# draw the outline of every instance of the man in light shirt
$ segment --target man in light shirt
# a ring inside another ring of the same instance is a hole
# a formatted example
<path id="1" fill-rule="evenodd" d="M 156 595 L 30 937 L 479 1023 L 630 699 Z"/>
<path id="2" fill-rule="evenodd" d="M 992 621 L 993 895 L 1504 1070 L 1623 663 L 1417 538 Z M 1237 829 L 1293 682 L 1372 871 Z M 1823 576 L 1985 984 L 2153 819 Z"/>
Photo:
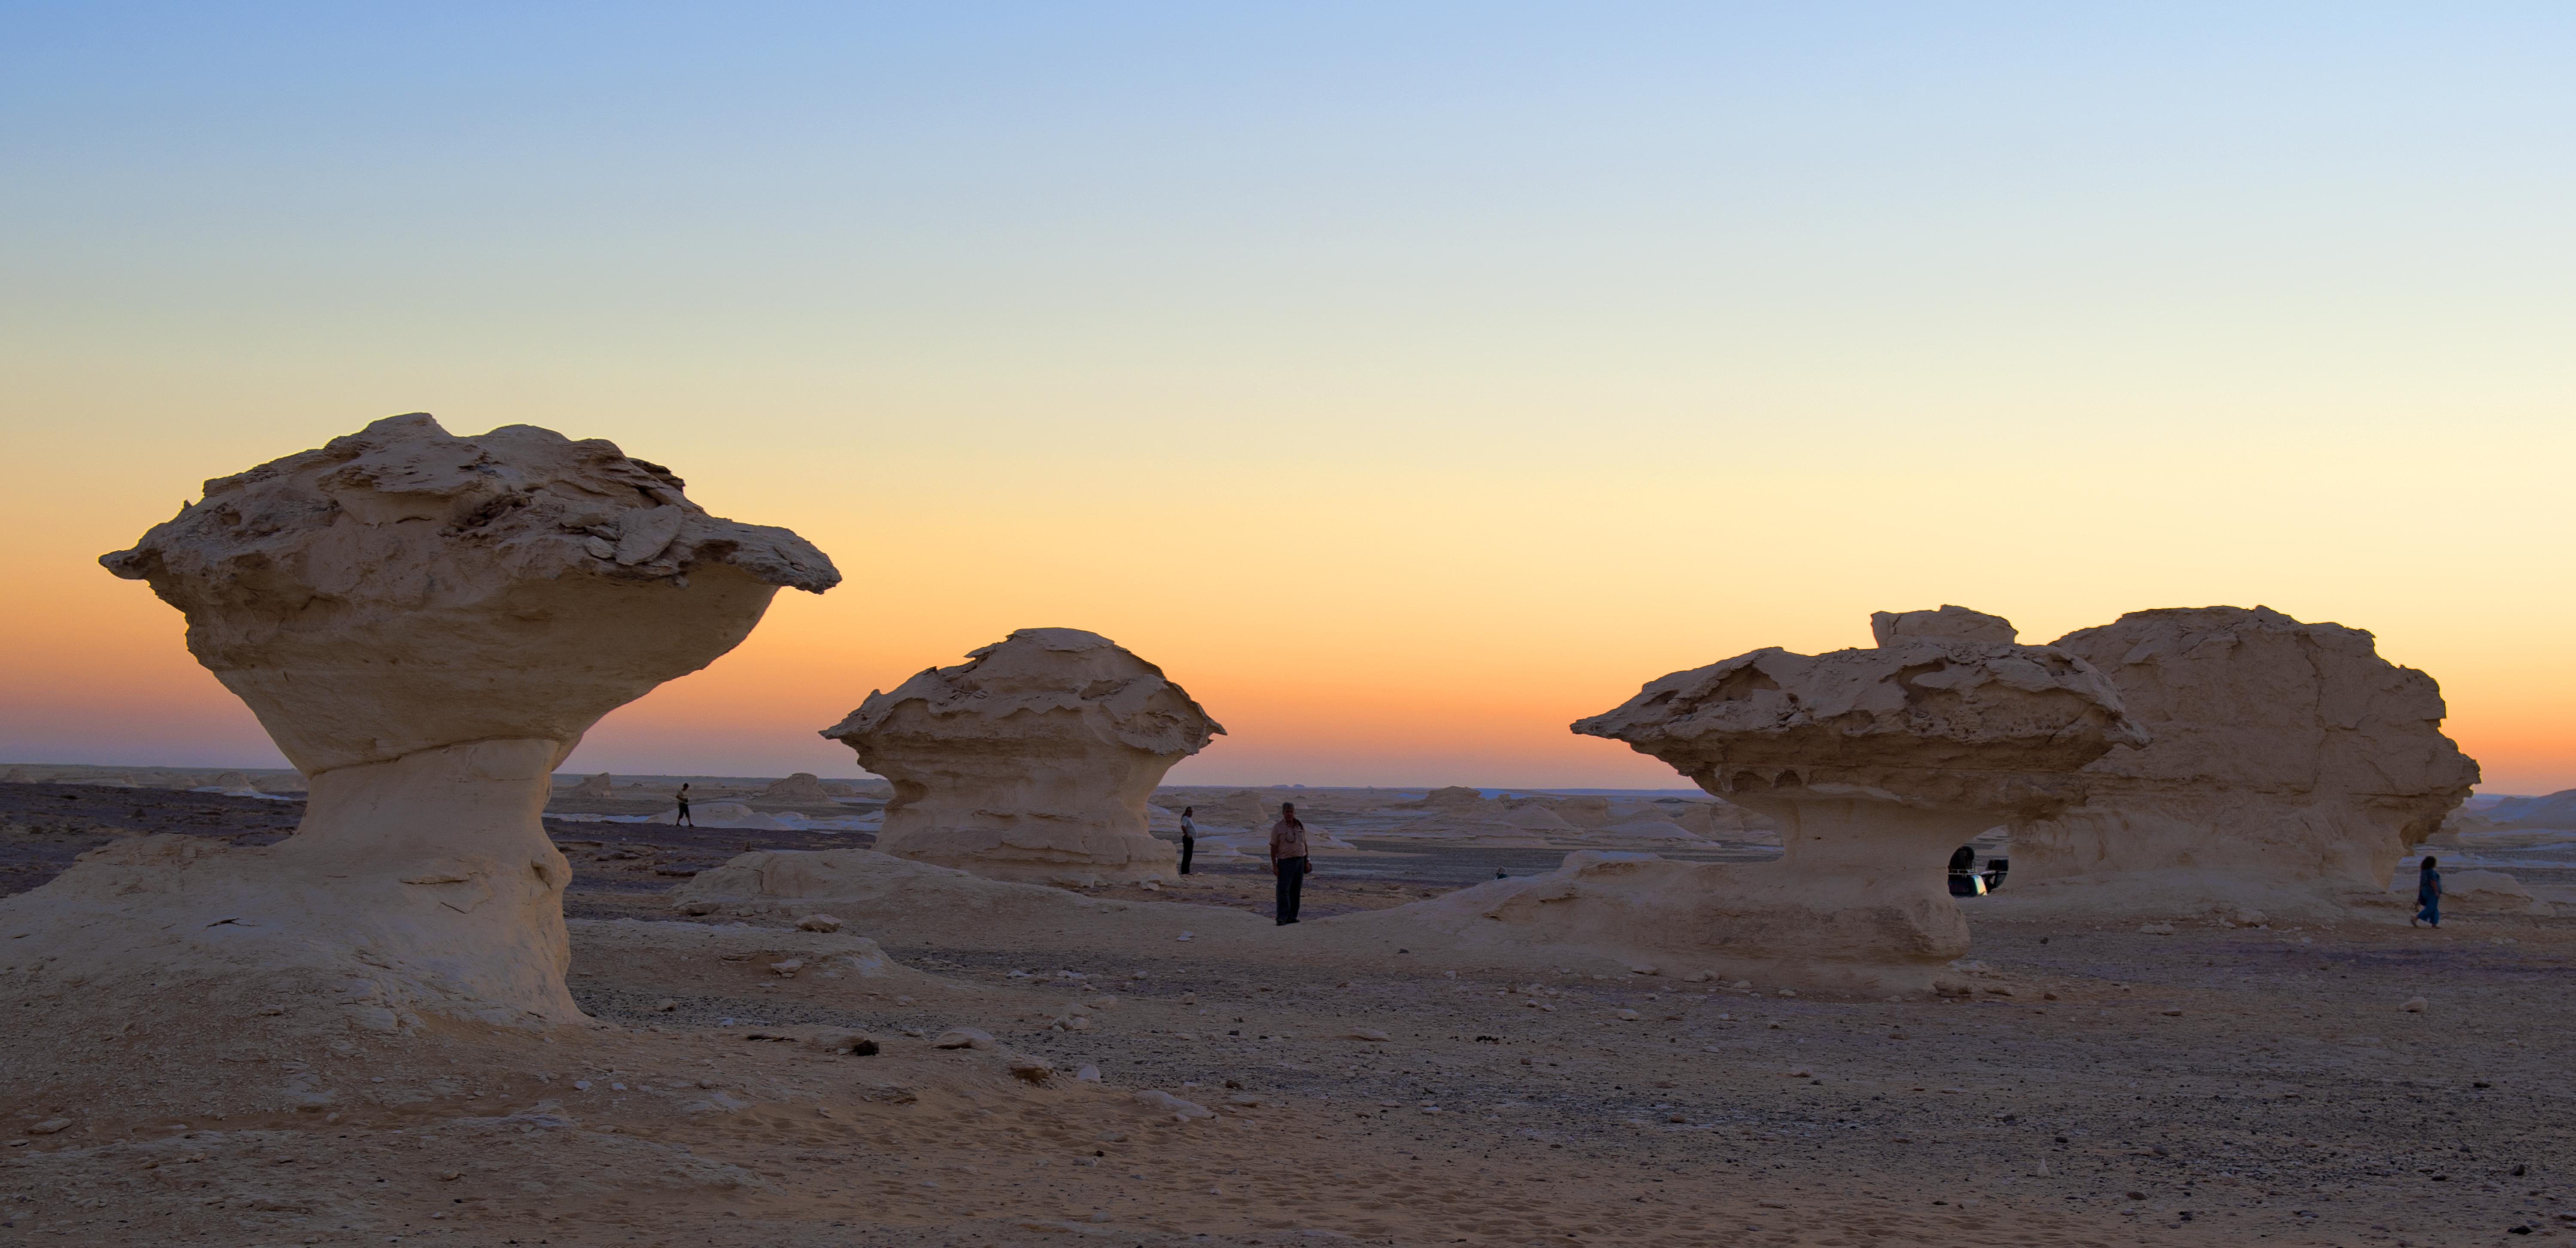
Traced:
<path id="1" fill-rule="evenodd" d="M 1195 840 L 1194 807 L 1185 806 L 1180 822 L 1180 854 L 1178 874 L 1191 874 Z"/>
<path id="2" fill-rule="evenodd" d="M 1280 820 L 1271 828 L 1269 844 L 1271 872 L 1276 876 L 1276 925 L 1297 923 L 1303 880 L 1310 867 L 1309 850 L 1305 827 L 1296 816 L 1293 803 L 1282 803 Z"/>

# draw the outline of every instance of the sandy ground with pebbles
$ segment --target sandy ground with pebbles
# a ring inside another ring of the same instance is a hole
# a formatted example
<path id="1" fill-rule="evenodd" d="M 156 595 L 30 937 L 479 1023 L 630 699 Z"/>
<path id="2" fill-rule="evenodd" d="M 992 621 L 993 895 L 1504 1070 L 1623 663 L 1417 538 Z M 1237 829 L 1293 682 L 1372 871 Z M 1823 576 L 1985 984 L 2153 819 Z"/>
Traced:
<path id="1" fill-rule="evenodd" d="M 546 1037 L 451 1030 L 405 1038 L 326 1028 L 169 1029 L 147 1008 L 126 1026 L 68 1038 L 47 1028 L 70 1004 L 30 997 L 0 1041 L 9 1078 L 0 1094 L 0 1242 L 91 1244 L 821 1245 L 1114 1244 L 2487 1244 L 2576 1237 L 2576 1127 L 2567 1090 L 2576 921 L 2461 918 L 2437 933 L 2383 922 L 2268 929 L 2179 924 L 2176 931 L 1976 917 L 1975 1002 L 1827 1001 L 1571 962 L 1540 972 L 1479 966 L 1423 950 L 1365 954 L 1288 928 L 1277 941 L 1138 939 L 1169 930 L 1173 904 L 1267 911 L 1268 879 L 1233 863 L 1171 890 L 1100 890 L 1127 907 L 1043 925 L 925 915 L 821 937 L 772 916 L 680 918 L 662 894 L 746 836 L 701 845 L 672 828 L 578 823 L 555 828 L 576 862 L 574 992 L 603 1027 Z M 273 837 L 278 804 L 187 794 L 91 796 L 0 785 L 0 851 L 21 888 L 89 839 L 142 830 Z M 1492 874 L 1490 859 L 1437 849 L 1325 865 L 1309 889 L 1309 916 L 1382 908 Z M 874 1036 L 879 1054 L 830 1053 L 805 1042 L 832 1027 Z M 1213 1112 L 1189 1122 L 1135 1100 L 1137 1089 L 1165 1090 Z M 932 1048 L 954 1026 L 990 1032 L 994 1050 Z M 875 938 L 893 964 L 858 970 L 853 935 Z M 1038 1084 L 1012 1073 L 1014 1057 L 1044 1059 L 1056 1072 Z"/>

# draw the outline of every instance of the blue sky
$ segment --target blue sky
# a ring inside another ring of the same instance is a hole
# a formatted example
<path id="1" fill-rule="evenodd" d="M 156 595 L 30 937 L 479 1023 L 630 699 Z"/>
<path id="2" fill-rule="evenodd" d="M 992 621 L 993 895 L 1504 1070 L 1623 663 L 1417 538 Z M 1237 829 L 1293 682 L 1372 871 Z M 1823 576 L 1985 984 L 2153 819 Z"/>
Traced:
<path id="1" fill-rule="evenodd" d="M 1848 645 L 1868 610 L 1968 599 L 2048 636 L 2143 606 L 2259 603 L 2379 630 L 2385 651 L 2443 678 L 2460 727 L 2525 786 L 2576 777 L 2575 682 L 2546 623 L 2576 608 L 2562 505 L 2576 334 L 2575 9 L 2549 5 L 1783 5 L 173 6 L 8 4 L 0 16 L 0 430 L 28 458 L 119 467 L 34 481 L 0 515 L 30 539 L 12 573 L 63 597 L 62 621 L 18 620 L 0 640 L 57 669 L 107 645 L 168 648 L 158 609 L 88 569 L 195 484 L 402 410 L 435 410 L 461 430 L 525 420 L 612 438 L 680 468 L 712 506 L 800 528 L 886 590 L 775 624 L 750 646 L 846 656 L 847 699 L 1032 622 L 1089 626 L 1190 658 L 1243 702 L 1245 779 L 1635 784 L 1639 774 L 1554 738 L 1661 671 L 1763 644 Z M 1334 707 L 1385 697 L 1352 714 L 1384 724 L 1418 713 L 1479 743 L 1403 754 L 1383 735 L 1334 753 Z M 668 771 L 817 764 L 783 720 L 722 760 L 634 753 Z M 1458 700 L 1498 664 L 1543 692 L 1507 712 Z M 602 766 L 656 713 L 651 698 L 594 734 Z M 1291 629 L 1261 582 L 1312 586 Z M 1526 738 L 1506 748 L 1470 730 L 1527 711 Z M 1367 674 L 1300 704 L 1305 670 Z M 29 675 L 0 704 L 73 697 Z"/>

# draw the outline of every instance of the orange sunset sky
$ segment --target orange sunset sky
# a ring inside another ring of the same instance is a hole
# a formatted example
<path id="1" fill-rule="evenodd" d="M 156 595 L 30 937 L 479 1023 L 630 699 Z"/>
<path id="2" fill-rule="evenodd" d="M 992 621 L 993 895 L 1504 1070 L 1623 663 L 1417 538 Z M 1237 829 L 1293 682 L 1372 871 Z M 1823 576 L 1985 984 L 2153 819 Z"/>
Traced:
<path id="1" fill-rule="evenodd" d="M 2576 90 L 2531 32 L 2566 15 L 2355 10 L 2334 25 L 2213 9 L 1745 14 L 1644 8 L 1592 21 L 1522 8 L 822 11 L 767 25 L 647 7 L 614 33 L 534 14 L 502 41 L 473 5 L 455 12 L 124 24 L 30 17 L 1 53 L 0 428 L 12 473 L 0 500 L 0 761 L 278 765 L 251 717 L 184 653 L 177 613 L 95 566 L 219 476 L 413 409 L 463 433 L 533 422 L 672 466 L 717 515 L 796 528 L 849 578 L 826 597 L 787 593 L 738 651 L 606 719 L 568 771 L 856 775 L 848 750 L 814 736 L 875 690 L 1027 625 L 1091 628 L 1159 663 L 1230 730 L 1175 782 L 1677 788 L 1663 766 L 1565 729 L 1661 674 L 1769 644 L 1809 651 L 1868 643 L 1867 613 L 1957 603 L 2011 617 L 2033 642 L 2150 606 L 2252 604 L 2374 631 L 2384 657 L 2433 673 L 2490 793 L 2576 788 L 2569 464 L 2576 461 L 2576 177 L 2562 155 Z"/>

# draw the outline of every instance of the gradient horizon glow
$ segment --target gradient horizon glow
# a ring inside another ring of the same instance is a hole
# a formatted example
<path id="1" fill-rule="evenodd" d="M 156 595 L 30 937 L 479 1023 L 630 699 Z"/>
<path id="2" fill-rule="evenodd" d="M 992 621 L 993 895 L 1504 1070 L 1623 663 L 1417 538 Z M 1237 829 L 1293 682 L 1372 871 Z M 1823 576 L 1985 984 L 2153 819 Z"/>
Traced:
<path id="1" fill-rule="evenodd" d="M 1867 613 L 1957 603 L 2009 616 L 2033 642 L 2150 606 L 2255 605 L 2374 631 L 2383 656 L 2433 674 L 2490 793 L 2576 788 L 2570 458 L 2576 450 L 2575 10 L 2553 5 L 1003 5 L 14 5 L 0 13 L 0 416 L 13 487 L 1 495 L 0 761 L 278 765 L 256 723 L 183 650 L 177 613 L 95 566 L 218 477 L 416 409 L 463 433 L 533 422 L 673 466 L 713 513 L 794 528 L 834 555 L 849 581 L 822 599 L 788 592 L 744 647 L 603 721 L 567 770 L 856 775 L 849 751 L 814 735 L 875 690 L 1029 625 L 1091 628 L 1163 666 L 1231 730 L 1173 782 L 1679 787 L 1661 764 L 1565 730 L 1657 676 L 1768 644 L 1809 651 L 1868 643 Z"/>

